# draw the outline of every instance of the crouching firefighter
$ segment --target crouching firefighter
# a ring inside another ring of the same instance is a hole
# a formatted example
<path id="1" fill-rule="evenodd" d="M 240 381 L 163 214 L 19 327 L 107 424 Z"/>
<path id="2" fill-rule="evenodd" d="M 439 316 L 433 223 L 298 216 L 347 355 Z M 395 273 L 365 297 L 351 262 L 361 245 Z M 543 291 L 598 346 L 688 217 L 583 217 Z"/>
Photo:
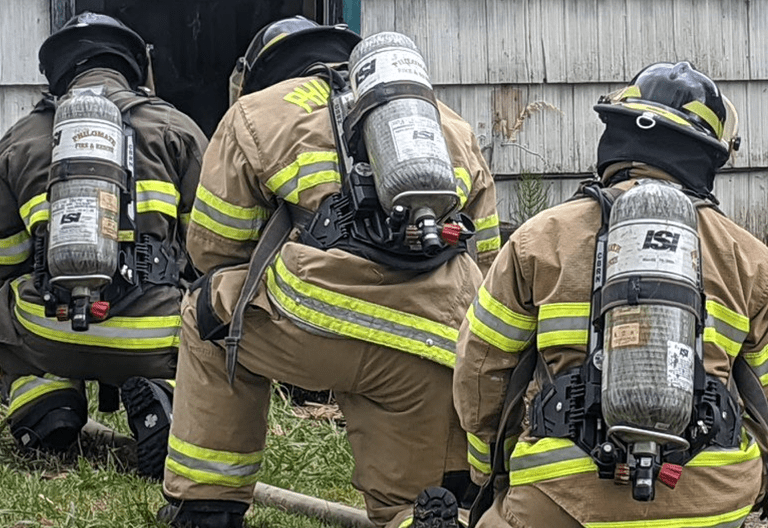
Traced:
<path id="1" fill-rule="evenodd" d="M 765 499 L 764 458 L 768 428 L 768 405 L 760 378 L 765 368 L 768 334 L 766 246 L 722 214 L 712 193 L 714 176 L 738 146 L 736 110 L 712 80 L 686 62 L 654 64 L 640 71 L 627 87 L 601 99 L 595 108 L 606 127 L 598 146 L 598 180 L 584 182 L 573 198 L 530 219 L 513 234 L 489 272 L 461 328 L 454 382 L 455 403 L 470 443 L 469 456 L 476 481 L 484 483 L 470 515 L 471 526 L 557 527 L 660 526 L 710 527 L 740 526 L 749 513 Z"/>
<path id="2" fill-rule="evenodd" d="M 50 91 L 28 116 L 16 123 L 0 141 L 2 204 L 7 213 L 0 222 L 0 327 L 0 361 L 9 403 L 8 419 L 12 434 L 23 448 L 65 449 L 74 442 L 88 417 L 83 380 L 98 380 L 101 411 L 118 410 L 121 394 L 138 447 L 139 473 L 160 478 L 170 420 L 172 382 L 164 381 L 174 377 L 180 318 L 179 312 L 184 280 L 191 280 L 183 240 L 185 211 L 190 211 L 207 140 L 193 121 L 142 87 L 151 81 L 148 47 L 140 36 L 121 22 L 105 15 L 87 12 L 73 18 L 40 46 L 40 65 L 49 82 Z"/>
<path id="3" fill-rule="evenodd" d="M 164 490 L 169 502 L 157 516 L 178 526 L 241 526 L 264 453 L 271 379 L 312 390 L 332 389 L 344 415 L 356 465 L 352 483 L 363 493 L 369 518 L 378 526 L 457 526 L 459 506 L 468 504 L 472 489 L 466 457 L 466 440 L 453 407 L 451 382 L 458 326 L 500 244 L 493 182 L 468 123 L 434 98 L 422 57 L 411 40 L 397 33 L 380 33 L 364 40 L 344 27 L 321 26 L 299 16 L 271 23 L 258 33 L 233 73 L 234 101 L 207 149 L 187 240 L 193 264 L 207 274 L 187 296 Z M 469 243 L 477 240 L 476 260 L 470 255 Z"/>

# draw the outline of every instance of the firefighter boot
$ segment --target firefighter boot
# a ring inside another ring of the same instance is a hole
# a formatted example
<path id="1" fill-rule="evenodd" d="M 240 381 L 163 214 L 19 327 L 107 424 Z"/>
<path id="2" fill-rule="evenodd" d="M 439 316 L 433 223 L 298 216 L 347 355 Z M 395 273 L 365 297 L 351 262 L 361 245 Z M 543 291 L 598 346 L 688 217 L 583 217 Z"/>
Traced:
<path id="1" fill-rule="evenodd" d="M 167 448 L 168 438 L 172 415 L 172 399 L 173 391 L 171 386 L 168 382 L 161 380 L 151 380 L 141 377 L 131 377 L 121 387 L 121 399 L 126 410 L 129 426 L 137 442 L 137 457 L 138 473 L 149 478 L 162 479 Z"/>
<path id="2" fill-rule="evenodd" d="M 11 433 L 22 449 L 38 449 L 54 451 L 66 451 L 77 439 L 80 431 L 87 421 L 87 401 L 77 382 L 39 378 L 30 376 L 18 380 L 12 384 L 8 419 Z M 50 390 L 55 384 L 67 384 L 71 387 Z M 24 401 L 31 396 L 30 400 Z"/>
<path id="3" fill-rule="evenodd" d="M 236 501 L 214 500 L 198 500 L 182 502 L 171 501 L 160 509 L 157 514 L 157 521 L 166 522 L 176 528 L 243 528 L 244 515 L 248 508 L 247 504 Z"/>
<path id="4" fill-rule="evenodd" d="M 440 487 L 429 487 L 424 490 L 418 495 L 413 508 L 413 520 L 411 528 L 459 528 L 458 515 L 458 503 L 454 495 L 447 489 Z"/>

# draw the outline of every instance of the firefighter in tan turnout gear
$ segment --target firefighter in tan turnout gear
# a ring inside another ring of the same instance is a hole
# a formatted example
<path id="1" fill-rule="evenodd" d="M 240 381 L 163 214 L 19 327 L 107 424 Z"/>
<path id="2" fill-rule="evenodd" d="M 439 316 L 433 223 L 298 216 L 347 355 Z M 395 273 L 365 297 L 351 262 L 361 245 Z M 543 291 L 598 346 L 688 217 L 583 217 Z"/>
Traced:
<path id="1" fill-rule="evenodd" d="M 169 428 L 171 383 L 163 381 L 174 376 L 178 346 L 183 279 L 191 281 L 184 244 L 184 231 L 193 200 L 207 139 L 192 120 L 143 88 L 149 73 L 147 47 L 139 35 L 116 19 L 89 11 L 75 16 L 43 43 L 39 53 L 41 71 L 47 76 L 50 91 L 29 115 L 18 121 L 0 141 L 0 358 L 11 433 L 22 448 L 65 449 L 75 441 L 88 416 L 83 380 L 99 380 L 101 410 L 117 410 L 121 390 L 131 429 L 138 440 L 138 470 L 143 474 L 161 478 Z"/>
<path id="2" fill-rule="evenodd" d="M 265 452 L 271 378 L 312 390 L 332 388 L 342 411 L 356 464 L 352 484 L 363 493 L 369 518 L 378 526 L 455 526 L 457 507 L 470 485 L 465 440 L 452 404 L 451 382 L 459 324 L 500 245 L 493 181 L 468 123 L 433 97 L 420 54 L 408 37 L 390 32 L 362 39 L 343 27 L 320 26 L 299 16 L 274 22 L 259 32 L 232 75 L 235 102 L 221 121 L 206 153 L 187 238 L 191 259 L 207 275 L 185 300 L 177 387 L 163 490 L 169 502 L 157 516 L 178 526 L 241 527 Z M 367 127 L 376 123 L 384 136 L 374 136 Z M 476 241 L 477 261 L 467 252 Z M 423 162 L 429 170 L 410 173 Z"/>
<path id="3" fill-rule="evenodd" d="M 738 145 L 736 111 L 712 80 L 686 62 L 653 64 L 639 72 L 627 88 L 602 98 L 594 108 L 606 126 L 597 150 L 599 180 L 584 183 L 575 197 L 530 219 L 512 234 L 486 277 L 461 327 L 454 381 L 454 400 L 469 442 L 474 481 L 486 483 L 470 516 L 477 526 L 528 528 L 739 527 L 764 494 L 762 452 L 765 445 L 765 385 L 768 343 L 768 248 L 721 213 L 712 194 L 714 176 Z"/>

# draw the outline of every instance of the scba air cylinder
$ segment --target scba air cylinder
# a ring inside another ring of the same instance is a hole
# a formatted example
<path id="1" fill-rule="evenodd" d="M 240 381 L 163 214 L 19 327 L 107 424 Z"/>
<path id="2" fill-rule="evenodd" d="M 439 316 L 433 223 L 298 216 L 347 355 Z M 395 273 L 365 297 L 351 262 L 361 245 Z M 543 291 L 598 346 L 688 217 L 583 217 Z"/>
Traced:
<path id="1" fill-rule="evenodd" d="M 617 436 L 627 442 L 649 439 L 661 445 L 683 433 L 692 416 L 693 400 L 694 356 L 696 352 L 697 322 L 700 311 L 700 252 L 696 210 L 689 198 L 678 189 L 663 182 L 644 180 L 616 199 L 610 217 L 605 284 L 603 288 L 604 332 L 604 356 L 602 370 L 602 410 L 607 426 L 619 431 Z"/>
<path id="2" fill-rule="evenodd" d="M 123 131 L 121 113 L 115 104 L 105 97 L 93 91 L 73 92 L 59 104 L 55 114 L 53 131 L 54 139 L 49 185 L 50 218 L 48 228 L 47 260 L 51 281 L 73 291 L 73 296 L 87 297 L 91 292 L 109 283 L 116 269 L 118 258 L 118 227 L 120 204 L 120 188 L 125 185 L 125 172 L 123 168 Z"/>
<path id="3" fill-rule="evenodd" d="M 411 210 L 411 220 L 426 208 L 432 211 L 437 220 L 452 212 L 459 205 L 452 163 L 441 128 L 440 121 L 425 63 L 416 45 L 407 36 L 393 32 L 382 32 L 366 38 L 355 47 L 350 56 L 350 75 L 356 105 L 367 99 L 386 99 L 384 103 L 377 106 L 366 115 L 363 125 L 363 137 L 373 172 L 376 189 L 382 207 L 388 215 L 398 204 Z"/>

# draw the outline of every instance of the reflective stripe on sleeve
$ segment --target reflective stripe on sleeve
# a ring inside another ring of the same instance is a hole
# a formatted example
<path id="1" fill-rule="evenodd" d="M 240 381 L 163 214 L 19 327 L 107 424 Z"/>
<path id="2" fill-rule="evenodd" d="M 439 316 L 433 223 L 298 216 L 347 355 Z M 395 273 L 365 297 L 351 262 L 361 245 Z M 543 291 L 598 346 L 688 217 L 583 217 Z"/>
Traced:
<path id="1" fill-rule="evenodd" d="M 475 220 L 477 249 L 479 253 L 491 251 L 500 249 L 501 241 L 498 215 L 495 214 L 491 216 Z"/>
<path id="2" fill-rule="evenodd" d="M 452 368 L 455 363 L 455 347 L 458 336 L 458 330 L 425 318 L 324 289 L 304 281 L 289 271 L 279 256 L 267 272 L 267 289 L 271 299 L 287 316 L 310 326 L 336 334 L 377 344 L 420 356 Z"/>
<path id="3" fill-rule="evenodd" d="M 539 349 L 555 346 L 571 346 L 586 345 L 588 341 L 589 327 L 590 303 L 584 302 L 580 303 L 556 303 L 542 305 L 539 310 L 538 319 L 538 326 L 537 345 Z"/>
<path id="4" fill-rule="evenodd" d="M 45 395 L 56 391 L 65 390 L 79 390 L 80 386 L 79 382 L 51 376 L 46 378 L 29 375 L 16 379 L 11 385 L 10 393 L 9 397 L 10 401 L 10 406 L 8 412 L 8 417 L 10 417 L 21 408 L 27 404 Z"/>
<path id="5" fill-rule="evenodd" d="M 477 296 L 466 315 L 469 325 L 469 330 L 479 338 L 501 350 L 510 353 L 516 353 L 522 351 L 533 339 L 536 329 L 536 317 L 516 313 L 492 296 L 485 287 L 481 285 Z"/>
<path id="6" fill-rule="evenodd" d="M 704 449 L 686 464 L 686 467 L 718 467 L 737 464 L 760 458 L 761 454 L 759 447 L 753 439 L 747 436 L 746 431 L 742 429 L 742 441 L 739 447 L 735 448 L 723 448 L 712 446 Z"/>
<path id="7" fill-rule="evenodd" d="M 173 347 L 178 347 L 181 316 L 113 317 L 102 322 L 91 324 L 87 333 L 72 330 L 70 321 L 61 321 L 45 317 L 44 307 L 22 299 L 18 290 L 19 284 L 30 279 L 29 274 L 16 279 L 11 283 L 15 301 L 14 312 L 19 322 L 29 331 L 41 337 L 59 342 L 117 349 L 149 350 Z"/>
<path id="8" fill-rule="evenodd" d="M 638 520 L 611 522 L 590 522 L 584 523 L 585 528 L 740 528 L 753 507 L 750 505 L 735 511 L 717 515 L 697 517 L 645 520 Z"/>
<path id="9" fill-rule="evenodd" d="M 137 213 L 156 212 L 175 218 L 177 217 L 177 208 L 180 198 L 180 194 L 176 187 L 170 182 L 151 180 L 138 180 L 135 182 L 136 188 L 136 209 Z"/>
<path id="10" fill-rule="evenodd" d="M 510 486 L 519 486 L 575 474 L 597 472 L 597 467 L 591 457 L 568 439 L 550 438 L 544 438 L 534 443 L 522 442 L 517 443 L 510 459 Z"/>
<path id="11" fill-rule="evenodd" d="M 745 353 L 744 358 L 759 378 L 761 383 L 764 387 L 768 385 L 768 344 L 764 348 L 756 352 Z"/>
<path id="12" fill-rule="evenodd" d="M 190 221 L 197 224 L 218 235 L 238 242 L 258 240 L 262 230 L 271 214 L 270 210 L 261 206 L 242 207 L 231 204 L 216 196 L 199 184 L 197 188 L 195 201 L 190 217 Z"/>
<path id="13" fill-rule="evenodd" d="M 490 445 L 471 433 L 467 433 L 468 447 L 468 460 L 469 464 L 484 474 L 490 475 L 492 470 L 491 463 L 491 450 Z"/>
<path id="14" fill-rule="evenodd" d="M 267 180 L 266 187 L 289 203 L 298 204 L 299 200 L 299 194 L 303 191 L 325 183 L 342 183 L 338 165 L 338 155 L 336 151 L 321 151 L 319 152 L 306 152 L 299 155 L 295 161 L 275 174 Z"/>
<path id="15" fill-rule="evenodd" d="M 456 181 L 456 191 L 460 201 L 459 206 L 460 209 L 464 207 L 472 190 L 472 180 L 467 170 L 462 167 L 454 167 L 454 174 Z"/>
<path id="16" fill-rule="evenodd" d="M 257 473 L 260 468 L 264 453 L 260 451 L 249 453 L 240 453 L 216 450 L 197 446 L 182 440 L 170 433 L 168 441 L 168 455 L 166 459 L 166 468 L 172 472 L 199 484 L 215 485 L 235 488 L 253 485 L 257 479 Z"/>
<path id="17" fill-rule="evenodd" d="M 31 235 L 35 225 L 40 222 L 48 221 L 50 217 L 49 204 L 47 200 L 47 193 L 42 193 L 33 197 L 19 208 L 20 215 L 25 224 L 27 230 Z"/>
<path id="18" fill-rule="evenodd" d="M 748 318 L 714 301 L 706 300 L 707 319 L 703 337 L 704 342 L 709 342 L 721 348 L 730 356 L 737 356 L 741 349 L 743 342 L 748 334 L 750 326 Z"/>
<path id="19" fill-rule="evenodd" d="M 24 262 L 32 253 L 32 240 L 29 234 L 26 230 L 22 230 L 5 238 L 0 238 L 0 265 L 14 265 Z"/>

